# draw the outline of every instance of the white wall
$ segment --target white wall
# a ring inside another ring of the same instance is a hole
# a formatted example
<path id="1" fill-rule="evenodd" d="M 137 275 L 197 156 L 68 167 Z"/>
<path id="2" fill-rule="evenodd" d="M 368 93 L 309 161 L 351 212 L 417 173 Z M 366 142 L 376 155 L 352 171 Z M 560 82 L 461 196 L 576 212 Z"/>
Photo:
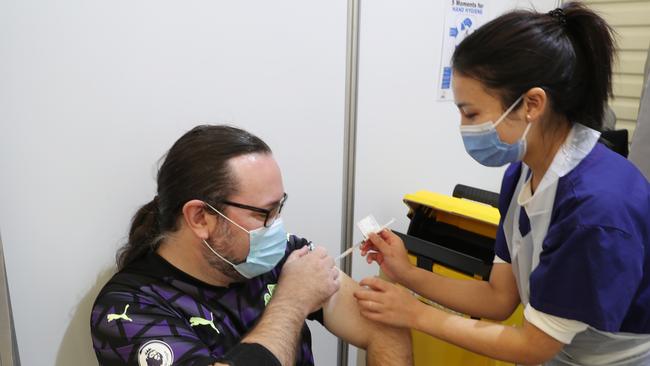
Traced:
<path id="1" fill-rule="evenodd" d="M 585 0 L 586 4 L 601 15 L 615 31 L 617 36 L 617 61 L 614 65 L 612 83 L 614 97 L 608 102 L 616 115 L 616 129 L 628 129 L 631 142 L 636 129 L 642 92 L 644 85 L 645 69 L 650 41 L 650 1 L 596 0 Z"/>
<path id="2" fill-rule="evenodd" d="M 327 246 L 332 253 L 339 251 L 345 60 L 346 2 L 262 1 L 79 0 L 75 1 L 11 0 L 0 3 L 0 220 L 20 355 L 23 365 L 96 365 L 89 334 L 89 309 L 100 287 L 111 273 L 116 249 L 124 242 L 132 213 L 154 196 L 156 162 L 178 137 L 197 123 L 231 121 L 259 135 L 271 145 L 282 168 L 289 199 L 284 216 L 289 228 Z M 316 362 L 325 365 L 336 364 L 336 340 L 314 325 Z"/>
<path id="3" fill-rule="evenodd" d="M 345 56 L 346 2 L 189 0 L 83 1 L 8 0 L 0 3 L 0 220 L 20 354 L 24 365 L 94 365 L 88 326 L 90 306 L 98 290 L 111 273 L 115 251 L 124 240 L 132 213 L 154 195 L 156 161 L 182 133 L 197 123 L 231 121 L 258 134 L 272 146 L 284 171 L 285 185 L 290 197 L 285 215 L 289 227 L 338 253 L 340 233 Z M 408 224 L 402 195 L 420 189 L 450 193 L 457 182 L 497 191 L 502 170 L 480 167 L 465 155 L 458 132 L 458 116 L 452 102 L 435 102 L 442 35 L 444 2 L 371 0 L 362 2 L 361 13 L 359 116 L 357 158 L 356 219 L 372 212 L 382 223 L 395 216 L 394 229 L 405 231 Z M 314 325 L 317 364 L 335 365 L 336 341 Z M 360 279 L 377 271 L 355 257 L 353 277 Z M 490 4 L 502 10 L 530 1 L 492 0 Z M 538 9 L 549 10 L 556 0 L 535 0 Z"/>
<path id="4" fill-rule="evenodd" d="M 415 0 L 407 2 L 398 2 L 391 0 L 362 1 L 361 11 L 360 56 L 357 163 L 355 198 L 355 222 L 372 213 L 382 225 L 393 217 L 397 220 L 392 229 L 404 232 L 408 229 L 407 207 L 402 201 L 403 195 L 423 189 L 450 195 L 455 185 L 460 183 L 498 192 L 503 169 L 486 168 L 479 165 L 466 154 L 459 133 L 459 115 L 453 101 L 437 102 L 436 98 L 443 37 L 445 1 Z M 486 0 L 493 17 L 515 7 L 530 8 L 532 3 L 539 11 L 548 11 L 557 5 L 557 0 L 516 1 Z M 369 265 L 357 254 L 353 261 L 353 278 L 357 280 L 378 274 L 377 264 Z M 351 346 L 350 366 L 356 363 L 356 350 Z M 360 232 L 355 230 L 355 242 L 361 239 Z"/>

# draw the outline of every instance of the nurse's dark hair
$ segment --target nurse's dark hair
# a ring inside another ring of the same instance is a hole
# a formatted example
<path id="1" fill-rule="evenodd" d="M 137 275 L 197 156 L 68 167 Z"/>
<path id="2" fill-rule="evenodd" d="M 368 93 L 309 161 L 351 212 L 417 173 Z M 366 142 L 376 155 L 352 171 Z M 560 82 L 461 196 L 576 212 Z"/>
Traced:
<path id="1" fill-rule="evenodd" d="M 482 26 L 463 40 L 454 51 L 452 62 L 453 69 L 460 74 L 481 81 L 489 90 L 494 90 L 501 100 L 504 109 L 516 101 L 519 96 L 534 87 L 541 87 L 547 94 L 554 112 L 564 115 L 572 122 L 579 122 L 597 130 L 601 129 L 606 102 L 612 91 L 611 82 L 615 45 L 613 31 L 603 18 L 579 2 L 567 2 L 559 9 L 546 13 L 539 13 L 534 11 L 518 10 L 507 13 Z"/>
<path id="2" fill-rule="evenodd" d="M 133 217 L 127 243 L 119 250 L 116 257 L 119 270 L 137 259 L 157 249 L 166 233 L 177 231 L 178 219 L 182 213 L 182 208 L 186 202 L 195 199 L 201 199 L 219 210 L 224 207 L 220 202 L 237 191 L 237 183 L 230 169 L 229 160 L 238 156 L 255 153 L 270 154 L 271 150 L 268 145 L 259 138 L 244 130 L 235 127 L 223 125 L 201 125 L 190 130 L 177 140 L 166 154 L 157 174 L 157 194 L 154 199 L 140 208 Z"/>

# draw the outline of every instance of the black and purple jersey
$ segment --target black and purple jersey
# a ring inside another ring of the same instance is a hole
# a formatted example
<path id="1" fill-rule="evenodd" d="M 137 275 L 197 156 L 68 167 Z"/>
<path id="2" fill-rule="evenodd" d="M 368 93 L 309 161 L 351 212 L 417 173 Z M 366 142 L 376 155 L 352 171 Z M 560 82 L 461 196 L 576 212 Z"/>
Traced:
<path id="1" fill-rule="evenodd" d="M 111 278 L 98 295 L 91 313 L 91 330 L 94 349 L 100 365 L 135 365 L 146 366 L 187 365 L 209 365 L 218 361 L 220 357 L 237 344 L 256 324 L 272 296 L 285 260 L 291 252 L 307 244 L 306 240 L 290 235 L 284 259 L 272 271 L 241 283 L 234 283 L 227 287 L 219 287 L 207 284 L 192 277 L 173 266 L 156 253 L 152 253 L 130 264 Z M 304 324 L 302 329 L 299 350 L 296 355 L 296 365 L 314 365 L 309 328 Z M 311 315 L 309 319 L 322 321 L 322 310 Z"/>

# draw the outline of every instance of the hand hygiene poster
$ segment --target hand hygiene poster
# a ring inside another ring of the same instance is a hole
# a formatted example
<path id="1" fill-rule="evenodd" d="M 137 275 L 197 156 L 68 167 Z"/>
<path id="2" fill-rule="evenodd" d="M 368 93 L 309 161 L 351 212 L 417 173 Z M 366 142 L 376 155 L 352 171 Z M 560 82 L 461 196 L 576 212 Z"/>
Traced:
<path id="1" fill-rule="evenodd" d="M 443 41 L 437 95 L 437 99 L 441 101 L 449 100 L 453 100 L 453 95 L 451 87 L 451 79 L 452 75 L 451 60 L 454 51 L 457 45 L 467 36 L 486 22 L 487 14 L 486 1 L 462 0 L 451 0 L 446 2 L 445 17 L 443 32 Z"/>

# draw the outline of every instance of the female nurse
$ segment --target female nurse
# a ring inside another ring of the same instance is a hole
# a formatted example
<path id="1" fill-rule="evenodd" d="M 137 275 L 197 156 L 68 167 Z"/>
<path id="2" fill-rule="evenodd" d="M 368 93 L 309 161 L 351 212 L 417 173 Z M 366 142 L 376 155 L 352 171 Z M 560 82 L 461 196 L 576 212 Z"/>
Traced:
<path id="1" fill-rule="evenodd" d="M 501 218 L 496 239 L 494 263 L 489 281 L 465 281 L 446 278 L 410 265 L 403 242 L 389 230 L 370 237 L 361 250 L 369 262 L 376 261 L 391 280 L 446 307 L 473 317 L 467 319 L 424 304 L 400 287 L 373 277 L 360 282 L 369 289 L 355 292 L 364 317 L 396 326 L 411 327 L 480 354 L 520 364 L 571 365 L 650 365 L 650 184 L 632 164 L 598 142 L 604 106 L 611 91 L 613 49 L 612 31 L 603 19 L 580 3 L 571 2 L 551 12 L 514 11 L 497 18 L 468 36 L 456 49 L 453 58 L 453 82 L 455 98 L 461 117 L 460 131 L 467 153 L 482 165 L 496 167 L 510 164 L 505 173 L 500 193 Z M 517 328 L 477 319 L 505 320 L 521 302 L 524 307 L 524 323 Z"/>

